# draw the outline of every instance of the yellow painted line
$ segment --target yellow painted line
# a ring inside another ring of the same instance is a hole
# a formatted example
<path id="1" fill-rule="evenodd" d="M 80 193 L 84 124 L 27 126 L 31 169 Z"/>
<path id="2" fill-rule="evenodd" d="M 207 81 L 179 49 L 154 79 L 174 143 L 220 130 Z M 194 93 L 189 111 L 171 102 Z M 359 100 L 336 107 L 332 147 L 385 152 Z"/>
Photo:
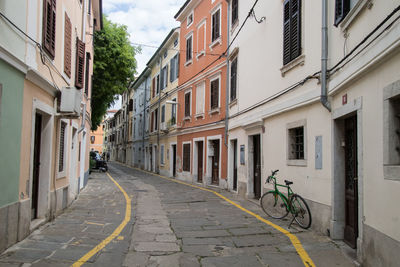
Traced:
<path id="1" fill-rule="evenodd" d="M 119 236 L 118 235 L 117 240 L 121 240 L 119 241 L 124 240 L 124 236 Z"/>
<path id="2" fill-rule="evenodd" d="M 131 200 L 128 195 L 125 191 L 111 176 L 107 171 L 108 178 L 109 177 L 123 194 L 125 198 L 126 202 L 126 206 L 125 217 L 121 224 L 116 228 L 112 234 L 102 241 L 95 247 L 90 251 L 83 256 L 71 266 L 75 267 L 78 267 L 82 265 L 88 261 L 94 255 L 101 250 L 121 233 L 124 228 L 130 220 L 131 216 Z"/>
<path id="3" fill-rule="evenodd" d="M 157 174 L 136 168 L 124 164 L 118 163 L 132 169 L 151 174 L 170 181 L 188 186 L 212 193 L 216 195 L 234 206 L 243 211 L 251 215 L 257 219 L 274 228 L 288 237 L 296 250 L 301 259 L 303 263 L 306 267 L 314 267 L 316 266 L 306 251 L 303 247 L 300 241 L 296 236 L 280 226 L 275 224 L 270 221 L 265 219 L 259 215 L 246 209 L 240 205 L 231 200 L 219 193 L 213 190 L 184 182 L 179 180 L 173 179 Z"/>
<path id="4" fill-rule="evenodd" d="M 86 224 L 94 225 L 103 226 L 105 225 L 100 223 L 90 222 L 86 221 Z"/>

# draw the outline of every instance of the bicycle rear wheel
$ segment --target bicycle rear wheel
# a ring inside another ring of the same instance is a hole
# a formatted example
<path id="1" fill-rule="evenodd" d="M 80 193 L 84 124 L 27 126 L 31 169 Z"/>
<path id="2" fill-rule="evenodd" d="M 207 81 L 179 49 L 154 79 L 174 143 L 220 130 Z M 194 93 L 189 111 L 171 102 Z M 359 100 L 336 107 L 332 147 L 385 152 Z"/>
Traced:
<path id="1" fill-rule="evenodd" d="M 290 206 L 295 219 L 299 226 L 303 228 L 303 229 L 307 229 L 311 226 L 312 220 L 310 209 L 305 201 L 300 195 L 295 194 L 291 196 L 290 201 Z"/>
<path id="2" fill-rule="evenodd" d="M 287 208 L 286 201 L 286 199 L 278 193 L 274 191 L 270 191 L 266 193 L 260 198 L 260 204 L 264 212 L 269 216 L 276 219 L 281 219 L 287 216 L 288 212 L 289 212 Z"/>

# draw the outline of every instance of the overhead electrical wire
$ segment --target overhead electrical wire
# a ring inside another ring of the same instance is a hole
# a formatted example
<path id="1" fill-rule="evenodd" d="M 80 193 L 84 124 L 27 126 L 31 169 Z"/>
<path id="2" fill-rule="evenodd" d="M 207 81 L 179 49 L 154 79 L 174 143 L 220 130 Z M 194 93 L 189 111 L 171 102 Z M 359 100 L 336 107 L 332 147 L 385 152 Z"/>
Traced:
<path id="1" fill-rule="evenodd" d="M 158 49 L 161 47 L 159 46 L 151 45 L 142 43 L 132 42 L 131 43 L 132 45 L 137 46 L 149 47 L 150 48 Z M 212 53 L 208 53 L 204 51 L 196 52 L 197 51 L 192 51 L 192 53 L 197 54 L 203 54 L 211 56 L 219 56 L 222 54 Z M 188 50 L 183 49 L 171 48 L 167 48 L 164 50 L 173 51 L 181 52 L 185 52 Z"/>

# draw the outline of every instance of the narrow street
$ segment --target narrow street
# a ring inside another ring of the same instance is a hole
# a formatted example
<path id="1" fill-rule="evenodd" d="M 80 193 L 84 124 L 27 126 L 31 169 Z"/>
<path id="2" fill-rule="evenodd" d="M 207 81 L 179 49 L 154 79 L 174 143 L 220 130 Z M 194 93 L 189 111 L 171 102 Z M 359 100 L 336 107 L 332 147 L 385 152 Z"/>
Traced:
<path id="1" fill-rule="evenodd" d="M 72 205 L 53 221 L 43 226 L 23 241 L 10 248 L 0 256 L 0 266 L 70 266 L 77 263 L 86 266 L 304 266 L 303 262 L 289 238 L 282 233 L 228 202 L 215 194 L 114 163 L 110 163 L 109 175 L 124 189 L 131 200 L 132 206 L 130 219 L 122 231 L 111 240 L 109 238 L 123 222 L 126 211 L 126 199 L 121 191 L 105 173 L 92 172 L 87 186 Z M 300 241 L 303 247 L 316 266 L 354 266 L 343 254 L 339 246 L 326 237 L 307 231 L 301 231 L 294 225 L 290 230 Z M 266 218 L 257 204 L 240 198 L 235 195 L 217 188 L 210 188 L 238 204 L 245 209 Z M 76 262 L 103 242 L 110 242 L 86 261 Z M 271 222 L 287 229 L 288 221 L 271 220 Z"/>

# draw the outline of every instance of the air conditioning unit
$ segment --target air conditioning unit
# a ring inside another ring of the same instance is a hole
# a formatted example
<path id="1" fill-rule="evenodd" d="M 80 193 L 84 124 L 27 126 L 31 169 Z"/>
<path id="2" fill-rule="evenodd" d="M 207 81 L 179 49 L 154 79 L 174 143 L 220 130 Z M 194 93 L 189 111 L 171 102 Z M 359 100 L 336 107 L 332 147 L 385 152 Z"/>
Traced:
<path id="1" fill-rule="evenodd" d="M 62 87 L 61 92 L 61 94 L 60 113 L 75 113 L 79 116 L 81 111 L 81 106 L 82 90 L 79 90 L 74 87 Z"/>

